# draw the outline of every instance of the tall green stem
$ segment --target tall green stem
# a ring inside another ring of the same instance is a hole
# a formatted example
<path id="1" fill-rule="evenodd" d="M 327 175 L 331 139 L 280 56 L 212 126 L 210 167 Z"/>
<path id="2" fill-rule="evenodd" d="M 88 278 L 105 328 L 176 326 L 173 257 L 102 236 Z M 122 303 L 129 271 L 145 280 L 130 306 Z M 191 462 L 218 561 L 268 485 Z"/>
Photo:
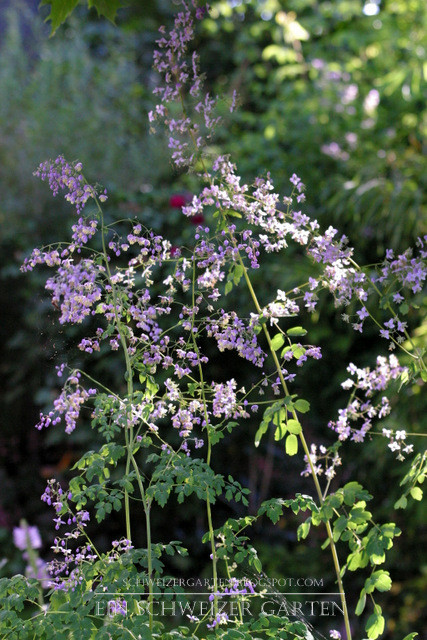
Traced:
<path id="1" fill-rule="evenodd" d="M 347 640 L 352 640 L 348 611 L 345 594 L 341 578 L 341 570 L 329 520 L 326 524 L 327 535 L 329 540 L 343 611 Z M 303 432 L 301 431 L 299 437 L 309 464 L 311 473 L 316 489 L 320 505 L 324 502 L 323 496 L 319 482 Z M 276 353 L 272 347 L 271 337 L 265 322 L 262 326 L 268 343 L 283 390 L 286 396 L 290 395 L 286 382 L 284 378 L 278 358 Z M 239 252 L 237 252 L 237 256 L 239 263 L 243 269 L 245 280 L 255 307 L 259 315 L 263 314 L 245 266 Z M 295 420 L 299 421 L 294 408 L 292 414 Z M 236 246 L 234 237 L 230 234 L 234 246 Z"/>
<path id="2" fill-rule="evenodd" d="M 153 630 L 153 604 L 154 600 L 153 591 L 153 574 L 152 553 L 151 530 L 151 522 L 150 518 L 151 506 L 151 501 L 147 497 L 144 490 L 138 466 L 132 452 L 130 458 L 130 459 L 135 470 L 138 484 L 145 514 L 146 528 L 147 556 L 147 564 L 149 596 L 148 598 L 149 604 L 149 626 L 151 633 Z"/>
<path id="3" fill-rule="evenodd" d="M 112 278 L 108 257 L 106 249 L 105 238 L 106 229 L 105 229 L 103 213 L 97 199 L 96 202 L 101 221 L 101 227 L 102 249 L 108 282 L 111 289 L 113 300 L 115 322 L 120 336 L 120 340 L 124 354 L 126 370 L 127 394 L 130 401 L 133 394 L 133 375 L 131 363 L 123 325 L 118 314 L 118 301 L 116 288 Z M 125 427 L 125 444 L 127 451 L 127 457 L 125 471 L 126 475 L 129 475 L 130 465 L 130 458 L 132 454 L 133 440 L 133 428 L 131 422 L 128 420 L 128 427 Z M 125 511 L 126 533 L 126 538 L 131 541 L 130 507 L 128 490 L 125 488 L 124 495 Z"/>
<path id="4" fill-rule="evenodd" d="M 200 353 L 194 333 L 194 326 L 195 286 L 195 260 L 193 255 L 192 291 L 192 306 L 193 310 L 191 330 L 191 335 L 194 349 L 197 356 L 201 391 L 200 392 L 203 403 L 205 423 L 206 427 L 208 451 L 207 452 L 207 465 L 210 467 L 212 447 L 211 438 L 209 428 L 209 420 L 207 410 L 207 403 L 205 394 L 203 370 L 200 358 Z M 206 504 L 208 525 L 212 556 L 212 568 L 214 596 L 214 611 L 216 617 L 218 610 L 217 583 L 218 585 L 217 572 L 217 558 L 210 502 L 208 489 L 206 489 Z"/>
<path id="5" fill-rule="evenodd" d="M 327 533 L 330 544 L 333 561 L 343 609 L 347 640 L 352 639 L 348 612 L 345 595 L 341 578 L 339 561 L 329 521 L 326 521 L 326 527 Z M 228 232 L 234 247 L 237 251 L 237 257 L 239 262 L 243 269 L 244 276 L 253 301 L 258 314 L 262 314 L 262 310 L 260 306 L 256 295 L 232 233 Z M 320 505 L 322 505 L 324 500 L 317 476 L 303 432 L 301 430 L 300 438 L 305 454 L 309 463 L 311 473 L 316 489 Z M 286 396 L 290 395 L 276 354 L 271 344 L 271 338 L 267 327 L 263 323 L 263 329 L 272 355 L 274 360 L 276 369 L 280 379 L 283 390 Z M 200 153 L 200 158 L 204 173 L 208 181 L 212 184 L 212 179 L 206 169 Z M 186 111 L 182 91 L 180 91 L 181 104 L 184 116 L 186 116 Z M 190 130 L 191 138 L 196 150 L 198 149 L 194 136 Z M 194 275 L 195 263 L 193 258 L 193 302 L 194 300 Z M 299 422 L 295 410 L 291 411 L 295 419 Z M 215 556 L 213 552 L 213 558 L 215 562 Z M 199 361 L 199 368 L 202 368 Z"/>

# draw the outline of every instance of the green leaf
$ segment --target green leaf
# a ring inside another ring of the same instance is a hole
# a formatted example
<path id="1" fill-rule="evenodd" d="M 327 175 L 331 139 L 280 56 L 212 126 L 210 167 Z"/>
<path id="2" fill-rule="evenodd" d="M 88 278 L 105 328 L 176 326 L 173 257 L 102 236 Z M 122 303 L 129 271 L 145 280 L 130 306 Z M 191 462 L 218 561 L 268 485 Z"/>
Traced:
<path id="1" fill-rule="evenodd" d="M 382 592 L 390 590 L 392 585 L 392 581 L 388 572 L 384 571 L 379 571 L 372 574 L 371 578 L 375 578 L 375 587 L 377 590 Z"/>
<path id="2" fill-rule="evenodd" d="M 363 489 L 362 485 L 355 481 L 353 481 L 346 484 L 343 488 L 344 501 L 346 505 L 352 506 L 357 500 L 363 500 L 368 501 L 372 499 L 372 497 L 367 491 Z"/>
<path id="3" fill-rule="evenodd" d="M 294 357 L 294 358 L 298 359 L 303 356 L 306 352 L 306 349 L 300 344 L 292 344 L 291 349 L 293 353 Z"/>
<path id="4" fill-rule="evenodd" d="M 262 570 L 262 564 L 259 558 L 256 555 L 253 560 L 253 565 L 258 573 L 260 573 Z"/>
<path id="5" fill-rule="evenodd" d="M 284 343 L 284 337 L 283 335 L 279 333 L 274 336 L 271 341 L 271 348 L 275 351 L 279 350 L 283 345 Z"/>
<path id="6" fill-rule="evenodd" d="M 296 454 L 298 450 L 298 440 L 296 436 L 297 435 L 291 434 L 286 438 L 286 445 L 285 443 L 286 453 L 290 456 L 292 456 Z"/>
<path id="7" fill-rule="evenodd" d="M 283 439 L 285 437 L 287 430 L 287 426 L 285 422 L 280 422 L 278 426 L 275 431 L 274 437 L 275 441 L 279 441 Z"/>
<path id="8" fill-rule="evenodd" d="M 310 403 L 307 401 L 303 399 L 297 399 L 294 404 L 294 407 L 298 412 L 303 413 L 307 413 L 310 409 Z"/>
<path id="9" fill-rule="evenodd" d="M 60 610 L 67 600 L 66 594 L 60 591 L 53 591 L 52 595 L 50 597 L 49 603 L 49 607 L 50 611 L 56 611 Z"/>
<path id="10" fill-rule="evenodd" d="M 296 326 L 291 328 L 286 331 L 287 335 L 291 337 L 301 336 L 305 336 L 307 334 L 307 330 L 300 326 Z"/>
<path id="11" fill-rule="evenodd" d="M 97 11 L 99 16 L 103 15 L 109 20 L 114 23 L 117 12 L 121 5 L 121 0 L 88 0 L 88 4 L 89 8 L 95 7 Z"/>
<path id="12" fill-rule="evenodd" d="M 358 569 L 358 568 L 362 568 L 366 566 L 368 562 L 368 558 L 367 555 L 359 551 L 349 554 L 347 561 L 347 566 L 350 571 L 354 571 Z"/>
<path id="13" fill-rule="evenodd" d="M 387 591 L 391 589 L 392 583 L 389 573 L 381 570 L 373 572 L 371 576 L 366 579 L 364 586 L 366 593 L 370 594 L 376 589 L 381 592 Z"/>
<path id="14" fill-rule="evenodd" d="M 394 509 L 405 509 L 407 505 L 408 502 L 406 496 L 402 495 L 394 504 Z"/>
<path id="15" fill-rule="evenodd" d="M 421 501 L 423 496 L 423 491 L 418 487 L 413 487 L 410 491 L 410 493 L 414 500 Z"/>
<path id="16" fill-rule="evenodd" d="M 337 542 L 341 536 L 342 533 L 345 529 L 347 525 L 347 518 L 343 515 L 342 515 L 335 521 L 333 531 L 333 536 L 334 542 Z"/>
<path id="17" fill-rule="evenodd" d="M 372 512 L 366 511 L 362 505 L 367 505 L 363 502 L 358 504 L 352 508 L 350 512 L 350 522 L 353 524 L 359 525 L 364 523 L 372 518 Z"/>
<path id="18" fill-rule="evenodd" d="M 155 395 L 159 389 L 159 387 L 152 376 L 148 376 L 146 380 L 146 386 L 147 396 L 145 397 L 151 397 Z"/>
<path id="19" fill-rule="evenodd" d="M 409 634 L 402 640 L 414 640 L 415 637 L 418 636 L 418 632 L 413 632 Z"/>
<path id="20" fill-rule="evenodd" d="M 334 493 L 336 494 L 331 494 L 328 498 L 328 503 L 333 509 L 337 509 L 338 508 L 342 505 L 343 499 L 343 495 L 340 493 Z M 344 516 L 339 516 L 342 517 Z"/>
<path id="21" fill-rule="evenodd" d="M 355 612 L 357 616 L 361 615 L 365 608 L 366 602 L 366 593 L 364 589 L 362 589 L 361 594 L 356 607 Z"/>
<path id="22" fill-rule="evenodd" d="M 255 435 L 255 442 L 254 440 L 255 447 L 258 447 L 260 443 L 262 437 L 266 432 L 268 428 L 268 424 L 269 424 L 268 420 L 263 420 L 260 425 Z"/>
<path id="23" fill-rule="evenodd" d="M 234 269 L 234 273 L 233 280 L 235 285 L 237 285 L 242 277 L 244 272 L 244 267 L 239 264 L 237 264 Z"/>
<path id="24" fill-rule="evenodd" d="M 41 5 L 51 5 L 49 14 L 46 19 L 46 21 L 51 21 L 51 36 L 55 33 L 58 27 L 62 24 L 73 11 L 78 4 L 80 0 L 42 0 Z"/>
<path id="25" fill-rule="evenodd" d="M 278 522 L 283 513 L 283 506 L 284 502 L 280 499 L 271 499 L 263 502 L 258 512 L 259 516 L 265 513 L 270 520 L 275 524 Z"/>
<path id="26" fill-rule="evenodd" d="M 375 605 L 374 613 L 370 616 L 367 622 L 365 629 L 368 635 L 371 640 L 375 640 L 383 633 L 384 629 L 385 623 L 384 619 L 382 615 L 382 610 L 379 605 Z"/>
<path id="27" fill-rule="evenodd" d="M 227 294 L 232 290 L 233 286 L 233 283 L 230 281 L 228 281 L 225 286 L 225 295 L 229 295 Z"/>
<path id="28" fill-rule="evenodd" d="M 302 428 L 300 423 L 297 420 L 293 419 L 288 419 L 287 424 L 286 423 L 287 429 L 291 434 L 298 435 L 302 432 Z"/>
<path id="29" fill-rule="evenodd" d="M 322 545 L 321 544 L 321 549 L 324 550 L 330 545 L 330 540 L 331 539 L 327 538 L 326 539 Z"/>
<path id="30" fill-rule="evenodd" d="M 306 521 L 299 525 L 298 529 L 297 530 L 297 536 L 298 542 L 299 540 L 307 538 L 311 525 L 311 519 L 309 516 Z"/>

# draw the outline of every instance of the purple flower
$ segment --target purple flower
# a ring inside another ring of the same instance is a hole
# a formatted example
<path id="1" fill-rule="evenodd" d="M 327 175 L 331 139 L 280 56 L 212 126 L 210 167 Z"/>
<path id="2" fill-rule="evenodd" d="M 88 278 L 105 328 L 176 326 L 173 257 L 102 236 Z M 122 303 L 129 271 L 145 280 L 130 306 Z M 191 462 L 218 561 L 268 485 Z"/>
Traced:
<path id="1" fill-rule="evenodd" d="M 365 318 L 369 317 L 369 314 L 366 308 L 367 307 L 361 307 L 363 308 L 357 311 L 357 315 L 358 315 L 360 320 L 364 320 Z"/>
<path id="2" fill-rule="evenodd" d="M 74 430 L 82 407 L 85 401 L 97 394 L 97 390 L 92 388 L 87 390 L 82 387 L 79 382 L 81 375 L 79 372 L 73 372 L 66 381 L 60 396 L 53 401 L 54 409 L 45 415 L 41 413 L 39 423 L 35 426 L 39 430 L 60 423 L 63 416 L 66 425 L 65 432 L 70 435 Z"/>
<path id="3" fill-rule="evenodd" d="M 61 189 L 66 191 L 65 199 L 76 207 L 77 213 L 81 212 L 89 198 L 95 198 L 97 195 L 97 190 L 85 182 L 81 172 L 82 167 L 81 163 L 70 164 L 65 160 L 63 156 L 58 156 L 55 161 L 47 161 L 41 164 L 35 172 L 34 175 L 41 178 L 42 182 L 47 180 L 55 197 Z"/>
<path id="4" fill-rule="evenodd" d="M 384 391 L 390 382 L 399 378 L 408 369 L 400 366 L 396 357 L 392 355 L 388 358 L 378 356 L 375 369 L 366 368 L 362 369 L 351 363 L 346 370 L 357 380 L 348 379 L 341 385 L 346 389 L 352 389 L 353 399 L 345 409 L 338 409 L 338 420 L 329 422 L 328 426 L 337 432 L 339 440 L 344 441 L 351 437 L 353 441 L 360 442 L 364 441 L 366 434 L 371 429 L 371 419 L 375 417 L 382 419 L 390 413 L 390 403 L 384 395 L 377 404 L 372 403 L 371 398 L 376 392 Z M 361 428 L 356 428 L 356 424 L 359 420 L 363 421 Z M 356 395 L 357 390 L 362 394 Z"/>
<path id="5" fill-rule="evenodd" d="M 211 624 L 207 624 L 207 629 L 211 629 L 215 628 L 218 624 L 226 624 L 229 619 L 228 615 L 225 613 L 218 613 L 216 617 L 214 619 Z"/>
<path id="6" fill-rule="evenodd" d="M 169 147 L 172 151 L 172 159 L 175 164 L 180 167 L 191 164 L 198 149 L 202 147 L 210 137 L 220 118 L 213 113 L 217 100 L 208 94 L 201 96 L 202 86 L 202 79 L 198 69 L 200 59 L 195 51 L 190 57 L 188 47 L 194 35 L 194 23 L 193 16 L 186 3 L 182 1 L 183 10 L 176 15 L 173 27 L 168 33 L 164 27 L 160 28 L 161 37 L 157 41 L 158 48 L 154 53 L 154 67 L 164 81 L 153 90 L 161 101 L 148 115 L 150 123 L 162 120 L 169 133 Z M 192 102 L 193 119 L 184 114 L 176 118 L 171 116 L 165 105 L 174 101 L 180 102 L 184 91 Z M 196 19 L 201 19 L 206 8 L 196 8 Z M 188 138 L 192 140 L 191 147 L 188 142 Z"/>
<path id="7" fill-rule="evenodd" d="M 108 615 L 112 617 L 116 615 L 121 615 L 125 616 L 127 613 L 127 605 L 126 600 L 120 600 L 116 599 L 118 600 L 110 600 L 108 603 Z"/>
<path id="8" fill-rule="evenodd" d="M 34 571 L 34 567 L 32 565 L 28 565 L 26 569 L 26 576 L 40 581 L 40 586 L 43 588 L 49 588 L 51 584 L 51 578 L 48 571 L 48 564 L 40 558 L 37 557 L 35 560 L 35 567 L 36 571 Z"/>
<path id="9" fill-rule="evenodd" d="M 20 526 L 13 529 L 13 540 L 16 547 L 21 550 L 24 551 L 29 548 L 34 549 L 38 549 L 42 547 L 42 542 L 40 534 L 38 528 L 35 526 L 29 526 L 25 521 L 21 521 Z"/>

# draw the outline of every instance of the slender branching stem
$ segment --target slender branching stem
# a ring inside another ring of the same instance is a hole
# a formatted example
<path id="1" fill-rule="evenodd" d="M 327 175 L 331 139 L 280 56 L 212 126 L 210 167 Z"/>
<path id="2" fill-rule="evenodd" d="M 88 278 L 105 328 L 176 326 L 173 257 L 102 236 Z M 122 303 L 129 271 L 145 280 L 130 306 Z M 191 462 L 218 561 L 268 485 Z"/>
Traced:
<path id="1" fill-rule="evenodd" d="M 125 360 L 127 389 L 127 396 L 130 402 L 133 395 L 133 373 L 125 333 L 125 329 L 118 312 L 118 298 L 116 288 L 112 278 L 106 246 L 105 239 L 106 229 L 104 223 L 104 219 L 102 210 L 97 199 L 96 202 L 101 222 L 101 232 L 102 250 L 108 282 L 110 287 L 113 300 L 115 322 L 118 330 Z M 125 469 L 126 477 L 129 473 L 130 467 L 130 458 L 132 454 L 133 442 L 133 427 L 130 419 L 128 419 L 128 423 L 125 429 L 125 444 L 127 452 L 127 457 Z M 131 542 L 130 504 L 128 491 L 125 487 L 124 496 L 126 531 L 126 538 Z"/>
<path id="2" fill-rule="evenodd" d="M 139 469 L 133 454 L 131 452 L 130 459 L 136 473 L 137 481 L 145 514 L 146 530 L 147 554 L 147 564 L 148 582 L 149 594 L 148 598 L 149 606 L 149 623 L 150 631 L 153 632 L 153 604 L 154 600 L 153 591 L 153 565 L 151 533 L 151 521 L 150 517 L 151 509 L 151 500 L 147 497 L 143 486 Z"/>
<path id="3" fill-rule="evenodd" d="M 328 520 L 326 526 L 327 534 L 330 545 L 339 592 L 343 610 L 347 639 L 348 640 L 352 638 L 346 599 L 341 577 L 341 570 L 337 552 L 333 538 L 332 529 Z M 299 436 L 303 449 L 308 461 L 312 477 L 314 482 L 320 505 L 322 506 L 324 499 L 318 478 L 311 457 L 309 449 L 302 430 Z M 271 337 L 266 324 L 264 322 L 263 327 L 264 332 L 285 396 L 290 396 L 287 384 L 284 378 L 280 364 L 275 351 L 272 347 Z M 263 311 L 260 306 L 245 265 L 241 257 L 239 252 L 237 252 L 237 259 L 243 270 L 244 277 L 257 313 L 261 316 Z M 292 408 L 292 414 L 295 420 L 299 421 L 296 412 Z M 234 238 L 230 232 L 230 237 L 235 247 L 238 248 Z"/>
<path id="4" fill-rule="evenodd" d="M 205 424 L 207 436 L 207 463 L 210 467 L 212 449 L 212 445 L 207 407 L 207 402 L 205 394 L 205 387 L 203 370 L 200 358 L 200 351 L 196 339 L 194 329 L 194 317 L 196 274 L 194 256 L 193 259 L 192 290 L 192 305 L 193 311 L 191 329 L 191 334 L 194 350 L 197 356 L 200 384 L 200 393 L 203 404 Z M 210 502 L 209 491 L 207 487 L 206 492 L 206 504 L 210 543 L 211 547 L 213 584 L 214 594 L 214 612 L 216 617 L 218 610 L 217 583 L 217 558 Z"/>

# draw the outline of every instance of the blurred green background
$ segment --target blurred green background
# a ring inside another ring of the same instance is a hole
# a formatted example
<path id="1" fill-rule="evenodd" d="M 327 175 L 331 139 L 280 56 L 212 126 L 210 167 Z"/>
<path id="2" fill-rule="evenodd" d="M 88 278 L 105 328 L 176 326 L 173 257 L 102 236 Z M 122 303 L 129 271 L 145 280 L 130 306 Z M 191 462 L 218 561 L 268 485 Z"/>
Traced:
<path id="1" fill-rule="evenodd" d="M 36 2 L 2 0 L 0 22 L 0 301 L 2 312 L 0 351 L 1 400 L 0 457 L 0 557 L 4 557 L 0 575 L 11 575 L 24 567 L 20 553 L 12 547 L 11 530 L 22 516 L 40 528 L 45 544 L 43 557 L 49 559 L 52 536 L 51 515 L 39 500 L 47 477 L 70 478 L 69 469 L 87 447 L 96 447 L 88 422 L 69 438 L 60 429 L 39 433 L 33 427 L 40 411 L 48 407 L 59 390 L 54 365 L 66 359 L 77 367 L 85 361 L 75 346 L 85 327 L 62 327 L 43 287 L 46 275 L 40 270 L 23 276 L 18 267 L 33 247 L 66 238 L 73 212 L 31 175 L 39 163 L 60 153 L 70 160 L 81 160 L 88 180 L 101 182 L 109 190 L 108 213 L 112 220 L 134 215 L 178 245 L 191 242 L 192 226 L 170 202 L 172 196 L 196 191 L 196 177 L 179 173 L 171 165 L 164 137 L 149 134 L 147 114 L 153 104 L 152 90 L 157 80 L 150 63 L 159 25 L 173 21 L 174 3 L 166 0 L 130 2 L 119 14 L 116 27 L 81 6 L 52 39 Z M 209 91 L 220 96 L 223 119 L 211 151 L 230 153 L 245 181 L 270 170 L 278 192 L 289 193 L 289 176 L 295 171 L 307 186 L 306 210 L 327 227 L 330 223 L 349 236 L 360 264 L 379 261 L 389 246 L 401 252 L 427 231 L 425 202 L 426 164 L 426 9 L 424 0 L 340 1 L 229 0 L 211 3 L 211 12 L 198 29 L 197 43 Z M 388 616 L 387 639 L 422 629 L 427 583 L 427 559 L 418 555 L 425 542 L 425 515 L 419 502 L 395 515 L 392 504 L 400 495 L 398 483 L 409 463 L 398 463 L 381 440 L 363 446 L 349 445 L 344 448 L 345 463 L 338 482 L 357 478 L 375 496 L 376 516 L 384 522 L 395 518 L 405 533 L 387 568 L 395 580 L 393 590 L 381 599 Z M 311 442 L 332 442 L 327 424 L 347 399 L 340 387 L 348 361 L 373 366 L 377 353 L 388 353 L 373 329 L 360 337 L 343 324 L 330 298 L 319 303 L 319 313 L 305 320 L 311 342 L 322 345 L 325 358 L 298 380 L 296 392 L 310 400 L 313 408 L 304 427 Z M 255 509 L 263 499 L 312 490 L 300 476 L 301 460 L 289 462 L 272 440 L 253 452 L 254 423 L 234 431 L 214 468 L 232 474 L 251 490 L 251 509 Z M 304 548 L 295 545 L 297 520 L 290 515 L 274 529 L 265 524 L 253 535 L 267 574 L 274 577 L 298 575 L 302 564 L 307 574 L 332 579 L 316 533 Z M 203 572 L 206 553 L 199 542 L 206 525 L 196 503 L 188 503 L 185 510 L 170 506 L 155 515 L 155 534 L 160 541 L 169 533 L 172 508 L 175 536 L 192 550 L 193 563 L 179 570 Z M 426 433 L 426 404 L 419 381 L 402 390 L 387 425 Z M 268 287 L 271 292 L 306 279 L 310 269 L 298 253 L 291 251 L 268 259 Z M 426 343 L 426 296 L 419 295 L 407 321 L 418 343 Z M 120 388 L 123 371 L 95 358 L 90 365 L 94 373 Z M 224 356 L 215 360 L 213 378 L 241 374 L 241 361 Z M 123 530 L 120 519 L 96 535 L 101 546 Z M 222 504 L 215 510 L 218 526 L 226 516 L 241 514 Z M 243 292 L 230 301 L 250 313 Z M 232 114 L 228 110 L 234 89 L 238 94 L 238 110 Z M 265 291 L 265 275 L 254 279 Z M 348 586 L 351 598 L 359 583 Z M 415 441 L 415 450 L 421 450 L 421 439 Z"/>

